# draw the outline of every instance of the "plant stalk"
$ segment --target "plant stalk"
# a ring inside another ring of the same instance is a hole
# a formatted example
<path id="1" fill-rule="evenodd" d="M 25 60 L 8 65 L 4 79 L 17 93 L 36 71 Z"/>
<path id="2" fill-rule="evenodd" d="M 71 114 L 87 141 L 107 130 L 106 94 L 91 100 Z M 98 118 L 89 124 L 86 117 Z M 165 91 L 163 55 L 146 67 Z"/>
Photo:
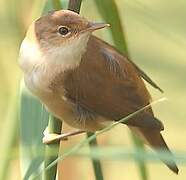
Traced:
<path id="1" fill-rule="evenodd" d="M 45 162 L 44 164 L 46 168 L 49 164 L 50 164 L 55 160 L 57 159 L 59 151 L 60 143 L 61 142 L 56 142 L 58 143 L 47 145 L 46 144 L 45 155 Z M 62 123 L 60 120 L 51 115 L 50 116 L 48 125 L 48 129 L 50 133 L 55 133 L 59 134 L 61 133 Z M 45 171 L 45 180 L 55 180 L 57 172 L 57 164 L 50 169 Z"/>
<path id="2" fill-rule="evenodd" d="M 56 159 L 58 158 L 59 151 L 60 147 L 60 142 L 56 142 L 55 144 L 46 145 L 45 152 L 45 159 L 44 164 L 45 168 L 50 164 Z M 52 133 L 61 134 L 62 128 L 62 121 L 58 119 L 52 115 L 50 114 L 48 125 L 48 129 L 49 133 Z M 46 170 L 45 171 L 44 175 L 45 179 L 46 180 L 54 180 L 56 179 L 57 171 L 57 163 L 56 165 L 51 168 L 52 169 Z M 54 9 L 57 10 L 61 9 L 62 7 L 60 1 L 61 0 L 53 0 L 52 3 Z"/>
<path id="3" fill-rule="evenodd" d="M 80 11 L 80 7 L 81 7 L 82 0 L 69 0 L 68 9 L 77 13 L 81 12 Z"/>
<path id="4" fill-rule="evenodd" d="M 92 159 L 92 162 L 93 166 L 96 179 L 97 180 L 104 180 L 101 166 L 100 160 L 96 159 Z M 89 141 L 90 150 L 91 152 L 91 146 L 95 147 L 95 146 L 99 145 L 97 144 L 97 140 L 96 138 L 91 141 Z M 90 136 L 94 135 L 94 133 L 88 132 L 87 134 L 87 138 L 92 137 Z"/>

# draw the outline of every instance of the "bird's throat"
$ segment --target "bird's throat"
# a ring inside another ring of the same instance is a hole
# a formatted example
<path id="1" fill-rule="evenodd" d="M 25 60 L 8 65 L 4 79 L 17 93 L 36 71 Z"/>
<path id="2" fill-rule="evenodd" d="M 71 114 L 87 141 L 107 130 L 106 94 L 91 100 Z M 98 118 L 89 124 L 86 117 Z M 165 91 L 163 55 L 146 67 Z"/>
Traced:
<path id="1" fill-rule="evenodd" d="M 51 68 L 51 66 L 60 67 L 61 69 L 61 71 L 65 71 L 69 69 L 73 69 L 77 67 L 80 64 L 82 55 L 86 52 L 86 49 L 90 34 L 84 34 L 76 38 L 70 40 L 70 41 L 60 45 L 56 47 L 51 47 L 47 48 L 47 50 L 44 55 L 46 59 L 45 61 Z"/>

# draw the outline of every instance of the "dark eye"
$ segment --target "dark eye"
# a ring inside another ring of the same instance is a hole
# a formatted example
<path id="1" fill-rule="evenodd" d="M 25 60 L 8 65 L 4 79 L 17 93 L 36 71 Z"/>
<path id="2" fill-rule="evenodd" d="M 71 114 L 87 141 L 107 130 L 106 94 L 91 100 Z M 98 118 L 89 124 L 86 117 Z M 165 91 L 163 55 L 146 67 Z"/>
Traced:
<path id="1" fill-rule="evenodd" d="M 67 27 L 63 26 L 59 27 L 58 31 L 60 34 L 64 36 L 68 34 L 69 33 L 69 29 Z"/>

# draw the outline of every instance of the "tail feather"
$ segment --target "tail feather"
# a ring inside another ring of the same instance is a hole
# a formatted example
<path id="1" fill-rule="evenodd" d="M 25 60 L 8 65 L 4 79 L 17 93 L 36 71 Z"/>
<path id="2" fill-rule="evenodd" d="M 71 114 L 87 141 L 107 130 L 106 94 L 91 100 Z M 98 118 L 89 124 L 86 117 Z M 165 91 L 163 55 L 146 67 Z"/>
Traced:
<path id="1" fill-rule="evenodd" d="M 162 150 L 167 152 L 170 153 L 171 156 L 173 156 L 172 153 L 165 142 L 165 141 L 162 136 L 160 132 L 161 131 L 156 130 L 141 128 L 129 126 L 130 129 L 141 138 L 144 142 L 145 143 L 149 145 L 158 152 L 158 150 Z M 172 159 L 172 162 L 161 159 L 167 166 L 167 167 L 175 173 L 178 174 L 179 169 L 178 168 L 175 162 Z"/>

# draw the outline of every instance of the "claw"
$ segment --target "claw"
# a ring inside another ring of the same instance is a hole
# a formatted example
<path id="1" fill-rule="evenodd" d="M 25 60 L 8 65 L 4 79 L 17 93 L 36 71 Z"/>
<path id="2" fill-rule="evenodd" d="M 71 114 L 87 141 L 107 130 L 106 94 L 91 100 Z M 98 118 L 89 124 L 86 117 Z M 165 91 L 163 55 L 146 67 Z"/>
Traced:
<path id="1" fill-rule="evenodd" d="M 61 140 L 68 140 L 68 137 L 83 133 L 86 132 L 81 130 L 80 130 L 72 132 L 60 134 L 52 133 L 50 133 L 48 128 L 47 126 L 43 133 L 44 134 L 43 141 L 44 144 L 51 144 Z"/>

